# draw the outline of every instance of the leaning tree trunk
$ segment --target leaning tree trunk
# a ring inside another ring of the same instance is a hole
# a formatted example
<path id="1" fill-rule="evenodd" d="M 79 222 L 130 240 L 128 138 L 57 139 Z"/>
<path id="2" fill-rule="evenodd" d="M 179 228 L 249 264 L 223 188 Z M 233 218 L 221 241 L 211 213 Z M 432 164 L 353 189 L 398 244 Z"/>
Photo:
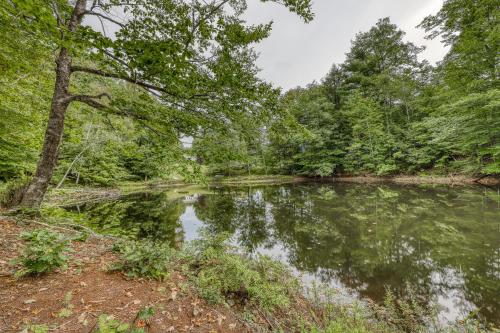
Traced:
<path id="1" fill-rule="evenodd" d="M 71 96 L 69 92 L 69 88 L 71 72 L 72 58 L 68 50 L 64 46 L 60 51 L 56 61 L 56 78 L 55 85 L 48 122 L 41 154 L 34 177 L 29 184 L 23 194 L 20 205 L 26 207 L 38 207 L 41 203 L 48 187 L 58 160 L 59 148 L 61 142 L 64 129 L 64 120 L 66 111 L 71 100 Z M 73 12 L 65 27 L 71 33 L 75 32 L 78 27 L 81 23 L 86 11 L 86 5 L 88 0 L 76 0 Z"/>
<path id="2" fill-rule="evenodd" d="M 41 203 L 48 187 L 58 160 L 59 148 L 61 142 L 64 129 L 64 122 L 65 114 L 69 104 L 69 91 L 68 93 L 71 71 L 71 57 L 68 53 L 68 49 L 62 48 L 56 61 L 56 79 L 49 117 L 42 150 L 35 174 L 33 178 L 27 187 L 21 199 L 21 206 L 28 207 L 38 207 Z"/>

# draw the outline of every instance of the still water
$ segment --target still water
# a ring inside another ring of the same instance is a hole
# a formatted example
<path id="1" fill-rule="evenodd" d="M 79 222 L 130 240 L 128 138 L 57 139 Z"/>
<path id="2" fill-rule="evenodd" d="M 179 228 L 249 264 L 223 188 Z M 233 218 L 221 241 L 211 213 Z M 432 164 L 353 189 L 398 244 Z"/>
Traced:
<path id="1" fill-rule="evenodd" d="M 214 188 L 209 189 L 181 188 L 164 192 L 132 194 L 118 200 L 85 204 L 67 209 L 73 214 L 81 215 L 90 226 L 101 232 L 168 241 L 178 246 L 183 242 L 197 238 L 201 229 L 207 229 L 210 233 L 228 232 L 233 235 L 233 241 L 245 251 L 270 255 L 287 263 L 309 284 L 313 281 L 327 283 L 349 297 L 366 298 L 382 303 L 388 287 L 399 297 L 404 297 L 410 285 L 423 304 L 438 304 L 441 318 L 448 321 L 462 318 L 474 312 L 484 321 L 500 324 L 500 197 L 498 189 L 479 187 L 403 186 L 390 184 L 298 183 L 299 184 Z"/>

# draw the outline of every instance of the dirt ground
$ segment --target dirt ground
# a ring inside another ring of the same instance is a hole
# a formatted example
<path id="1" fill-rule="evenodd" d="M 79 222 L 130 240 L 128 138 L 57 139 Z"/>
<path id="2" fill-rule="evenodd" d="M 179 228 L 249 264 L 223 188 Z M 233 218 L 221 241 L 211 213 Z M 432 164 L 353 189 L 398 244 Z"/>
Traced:
<path id="1" fill-rule="evenodd" d="M 111 315 L 118 320 L 143 328 L 148 332 L 251 332 L 250 328 L 238 320 L 234 311 L 228 307 L 210 305 L 199 299 L 187 285 L 186 278 L 177 272 L 172 272 L 170 280 L 162 282 L 139 279 L 128 279 L 120 273 L 108 273 L 106 267 L 116 259 L 110 249 L 110 241 L 94 238 L 81 242 L 73 242 L 72 247 L 74 251 L 71 255 L 70 266 L 67 270 L 38 277 L 16 279 L 12 276 L 15 270 L 9 260 L 17 257 L 23 245 L 23 241 L 19 239 L 20 232 L 34 226 L 23 227 L 12 221 L 0 217 L 0 332 L 20 332 L 29 325 L 44 324 L 48 326 L 51 332 L 91 332 L 95 330 L 99 316 L 103 314 Z M 147 307 L 154 307 L 155 315 L 144 322 L 136 318 L 139 311 Z"/>

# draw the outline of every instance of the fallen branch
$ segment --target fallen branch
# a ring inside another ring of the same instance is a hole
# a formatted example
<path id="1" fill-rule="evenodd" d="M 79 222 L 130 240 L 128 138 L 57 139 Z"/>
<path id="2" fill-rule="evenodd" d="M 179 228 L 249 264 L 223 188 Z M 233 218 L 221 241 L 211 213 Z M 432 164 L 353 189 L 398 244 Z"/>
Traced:
<path id="1" fill-rule="evenodd" d="M 96 233 L 91 229 L 82 225 L 78 224 L 68 223 L 64 223 L 48 224 L 41 222 L 32 220 L 29 222 L 34 223 L 49 228 L 62 230 L 68 232 L 76 232 L 76 230 L 62 227 L 60 226 L 69 226 L 73 228 L 82 229 L 86 232 L 92 237 L 94 237 L 100 239 L 106 238 L 113 239 L 118 239 L 118 237 L 116 237 L 108 235 L 103 235 Z"/>

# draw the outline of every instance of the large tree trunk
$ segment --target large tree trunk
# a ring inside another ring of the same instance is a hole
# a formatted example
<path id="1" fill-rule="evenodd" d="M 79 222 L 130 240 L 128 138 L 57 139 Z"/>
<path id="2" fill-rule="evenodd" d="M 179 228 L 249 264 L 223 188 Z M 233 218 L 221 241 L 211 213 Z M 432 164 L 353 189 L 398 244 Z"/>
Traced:
<path id="1" fill-rule="evenodd" d="M 56 80 L 47 127 L 45 135 L 43 147 L 34 177 L 24 192 L 21 200 L 20 205 L 24 207 L 38 207 L 41 203 L 48 187 L 58 160 L 59 148 L 61 142 L 64 129 L 64 120 L 66 111 L 71 100 L 71 96 L 69 92 L 69 88 L 71 72 L 72 58 L 68 50 L 63 47 L 60 51 L 56 61 Z M 86 10 L 86 5 L 88 0 L 76 0 L 73 12 L 65 27 L 71 33 L 75 32 L 81 22 Z M 63 34 L 63 40 L 65 39 Z"/>
<path id="2" fill-rule="evenodd" d="M 21 202 L 21 206 L 28 207 L 38 207 L 41 203 L 48 187 L 58 160 L 59 147 L 61 142 L 64 129 L 64 120 L 66 111 L 69 104 L 69 94 L 68 90 L 69 86 L 71 71 L 71 58 L 66 48 L 62 48 L 56 62 L 56 80 L 49 118 L 45 135 L 43 147 L 36 171 L 34 176 L 24 193 Z"/>

